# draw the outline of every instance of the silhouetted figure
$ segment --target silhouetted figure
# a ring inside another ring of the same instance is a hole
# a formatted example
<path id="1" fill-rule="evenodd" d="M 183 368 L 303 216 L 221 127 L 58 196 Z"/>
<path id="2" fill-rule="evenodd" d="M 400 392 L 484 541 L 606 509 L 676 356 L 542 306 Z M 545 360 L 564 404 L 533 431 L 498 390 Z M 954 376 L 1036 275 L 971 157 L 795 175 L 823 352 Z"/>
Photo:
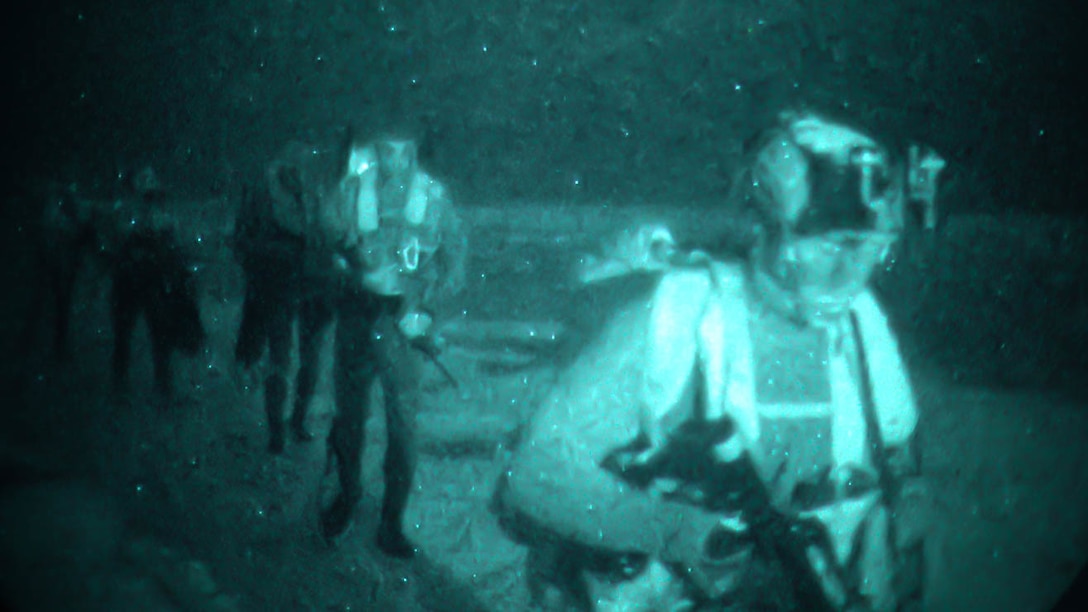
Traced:
<path id="1" fill-rule="evenodd" d="M 235 349 L 237 363 L 248 369 L 257 364 L 267 348 L 272 370 L 264 382 L 264 403 L 270 431 L 269 451 L 278 455 L 285 447 L 284 417 L 288 388 L 287 376 L 291 361 L 292 331 L 297 320 L 299 324 L 300 365 L 296 385 L 296 398 L 290 420 L 291 430 L 298 441 L 309 441 L 313 436 L 306 428 L 307 408 L 316 383 L 318 354 L 321 334 L 333 320 L 331 282 L 320 276 L 308 277 L 305 273 L 305 238 L 279 227 L 271 216 L 272 196 L 265 185 L 245 193 L 235 232 L 235 251 L 244 272 L 245 292 L 242 317 Z"/>
<path id="2" fill-rule="evenodd" d="M 163 207 L 166 195 L 152 169 L 148 167 L 138 173 L 127 177 L 123 186 L 123 197 L 114 204 L 107 224 L 101 224 L 104 241 L 110 253 L 110 314 L 114 337 L 112 372 L 114 391 L 127 393 L 130 387 L 131 351 L 133 331 L 141 316 L 147 321 L 154 373 L 154 390 L 163 399 L 173 395 L 172 357 L 176 353 L 192 356 L 205 344 L 206 333 L 200 317 L 197 291 L 192 262 L 179 243 L 176 219 Z"/>
<path id="3" fill-rule="evenodd" d="M 93 255 L 95 240 L 92 205 L 78 196 L 71 188 L 57 187 L 44 199 L 44 208 L 37 224 L 33 226 L 34 272 L 32 296 L 18 343 L 19 353 L 24 356 L 31 354 L 44 320 L 52 324 L 51 358 L 66 362 L 71 355 L 69 332 L 73 296 L 78 274 L 88 256 Z"/>
<path id="4" fill-rule="evenodd" d="M 112 268 L 112 286 L 110 294 L 110 310 L 114 339 L 112 366 L 114 389 L 119 392 L 128 392 L 132 336 L 140 316 L 144 317 L 148 326 L 154 372 L 154 389 L 163 399 L 173 395 L 172 357 L 176 351 L 193 357 L 205 343 L 205 331 L 200 318 L 197 293 L 191 266 L 180 252 L 174 236 L 163 230 L 147 229 L 136 231 L 121 244 Z"/>
<path id="5" fill-rule="evenodd" d="M 20 346 L 25 351 L 30 350 L 50 295 L 53 299 L 53 354 L 62 359 L 71 353 L 69 334 L 73 294 L 79 269 L 88 264 L 99 265 L 110 279 L 109 308 L 113 334 L 112 377 L 115 392 L 128 392 L 132 334 L 141 316 L 147 320 L 151 344 L 155 389 L 164 399 L 172 394 L 171 357 L 176 352 L 193 356 L 205 342 L 205 331 L 199 315 L 198 298 L 191 262 L 180 246 L 176 230 L 177 222 L 163 206 L 166 195 L 153 170 L 149 167 L 124 177 L 117 199 L 97 200 L 83 197 L 72 188 L 58 190 L 46 203 L 37 243 L 37 283 Z"/>

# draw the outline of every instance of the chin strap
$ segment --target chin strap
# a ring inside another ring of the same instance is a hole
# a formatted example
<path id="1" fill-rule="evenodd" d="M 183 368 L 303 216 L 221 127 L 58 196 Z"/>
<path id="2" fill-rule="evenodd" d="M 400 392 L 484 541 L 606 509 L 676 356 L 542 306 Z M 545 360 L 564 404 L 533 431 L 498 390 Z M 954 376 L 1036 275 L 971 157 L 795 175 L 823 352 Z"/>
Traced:
<path id="1" fill-rule="evenodd" d="M 752 274 L 756 288 L 762 300 L 767 303 L 770 309 L 784 316 L 796 324 L 804 326 L 827 320 L 833 320 L 849 310 L 850 302 L 845 299 L 837 303 L 830 303 L 821 307 L 808 305 L 794 294 L 780 285 L 772 275 L 761 269 L 753 266 Z"/>

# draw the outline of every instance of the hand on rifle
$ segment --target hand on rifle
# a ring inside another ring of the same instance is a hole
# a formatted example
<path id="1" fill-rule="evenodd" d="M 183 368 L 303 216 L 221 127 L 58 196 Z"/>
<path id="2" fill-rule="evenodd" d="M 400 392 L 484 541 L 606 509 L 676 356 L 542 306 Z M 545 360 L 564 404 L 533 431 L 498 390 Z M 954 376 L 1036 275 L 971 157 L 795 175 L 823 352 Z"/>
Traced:
<path id="1" fill-rule="evenodd" d="M 441 343 L 431 331 L 434 321 L 428 313 L 413 310 L 408 312 L 399 319 L 397 324 L 398 328 L 412 348 L 419 350 L 429 357 L 434 358 L 440 355 L 442 351 Z"/>
<path id="2" fill-rule="evenodd" d="M 435 359 L 439 357 L 443 351 L 444 345 L 441 339 L 431 334 L 427 334 L 408 339 L 411 347 L 422 352 L 431 359 Z"/>
<path id="3" fill-rule="evenodd" d="M 416 311 L 410 311 L 398 321 L 397 326 L 411 348 L 419 351 L 429 359 L 455 389 L 460 388 L 460 383 L 444 364 L 440 357 L 444 347 L 444 341 L 434 333 L 430 333 L 433 323 L 431 316 L 427 313 Z"/>
<path id="4" fill-rule="evenodd" d="M 693 525 L 695 529 L 686 529 L 666 545 L 661 555 L 663 560 L 679 567 L 683 578 L 705 599 L 719 599 L 738 588 L 744 576 L 744 570 L 751 561 L 754 546 L 748 536 L 748 528 L 738 515 L 715 517 L 709 524 Z"/>

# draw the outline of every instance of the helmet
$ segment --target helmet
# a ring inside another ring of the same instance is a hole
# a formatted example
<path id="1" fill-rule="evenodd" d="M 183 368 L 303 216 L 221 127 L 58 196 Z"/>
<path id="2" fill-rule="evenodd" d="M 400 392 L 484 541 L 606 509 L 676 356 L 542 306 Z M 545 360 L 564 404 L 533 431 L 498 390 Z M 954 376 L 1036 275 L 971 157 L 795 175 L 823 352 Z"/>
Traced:
<path id="1" fill-rule="evenodd" d="M 166 197 L 166 191 L 159 179 L 157 173 L 151 165 L 146 165 L 137 172 L 123 175 L 123 186 L 134 196 L 145 203 L 152 204 L 162 202 Z"/>
<path id="2" fill-rule="evenodd" d="M 756 203 L 765 221 L 778 222 L 802 235 L 844 230 L 890 232 L 897 233 L 902 230 L 903 177 L 886 150 L 868 135 L 858 130 L 811 115 L 783 114 L 782 127 L 770 131 L 761 141 L 751 168 L 751 184 Z"/>
<path id="3" fill-rule="evenodd" d="M 808 319 L 840 312 L 862 291 L 903 229 L 904 175 L 883 146 L 865 132 L 812 114 L 784 113 L 778 126 L 766 133 L 758 142 L 748 172 L 750 195 L 762 222 L 754 259 L 759 280 L 775 303 L 788 308 L 789 314 Z"/>

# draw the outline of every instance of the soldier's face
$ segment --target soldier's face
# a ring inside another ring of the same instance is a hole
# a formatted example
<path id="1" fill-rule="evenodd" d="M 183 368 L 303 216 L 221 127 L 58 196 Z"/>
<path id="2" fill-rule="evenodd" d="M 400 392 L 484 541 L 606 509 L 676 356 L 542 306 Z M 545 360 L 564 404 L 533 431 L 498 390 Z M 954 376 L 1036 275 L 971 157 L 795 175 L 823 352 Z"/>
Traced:
<path id="1" fill-rule="evenodd" d="M 378 146 L 381 169 L 387 180 L 404 180 L 411 176 L 415 170 L 416 162 L 416 147 L 414 142 L 403 140 L 382 141 Z"/>
<path id="2" fill-rule="evenodd" d="M 882 263 L 893 240 L 892 235 L 870 231 L 848 231 L 844 230 L 809 236 L 784 235 L 772 259 L 773 273 L 785 289 L 791 291 L 800 302 L 820 310 L 829 310 L 843 306 L 865 289 L 877 267 Z"/>

